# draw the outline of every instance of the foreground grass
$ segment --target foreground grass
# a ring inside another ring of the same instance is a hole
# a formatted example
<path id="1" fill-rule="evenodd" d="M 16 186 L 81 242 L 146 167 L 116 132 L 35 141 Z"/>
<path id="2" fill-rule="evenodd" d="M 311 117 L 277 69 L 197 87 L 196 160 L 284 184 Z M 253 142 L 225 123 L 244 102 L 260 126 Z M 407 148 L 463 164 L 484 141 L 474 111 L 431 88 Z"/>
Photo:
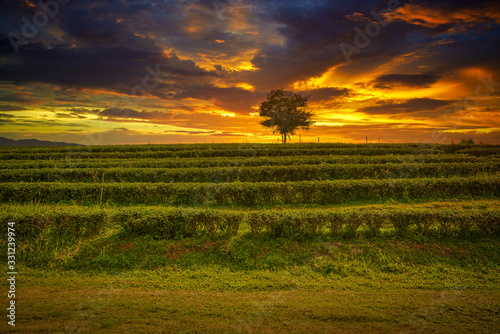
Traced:
<path id="1" fill-rule="evenodd" d="M 335 288 L 356 289 L 362 287 L 380 288 L 390 283 L 393 288 L 424 289 L 446 289 L 453 285 L 469 289 L 494 289 L 500 287 L 500 241 L 495 237 L 446 237 L 438 234 L 425 236 L 411 235 L 404 237 L 383 230 L 377 237 L 362 233 L 357 237 L 339 237 L 325 233 L 309 239 L 296 239 L 272 237 L 268 232 L 259 234 L 243 233 L 229 238 L 202 236 L 176 240 L 156 239 L 149 235 L 130 235 L 117 225 L 106 229 L 104 233 L 95 237 L 82 238 L 54 233 L 43 234 L 32 240 L 18 242 L 18 261 L 28 275 L 24 278 L 29 282 L 48 286 L 65 285 L 64 279 L 60 282 L 50 280 L 58 277 L 85 280 L 84 284 L 100 288 L 99 277 L 117 284 L 130 280 L 133 287 L 186 290 L 239 291 L 267 291 L 298 288 L 314 289 Z M 0 246 L 6 246 L 6 240 L 0 240 Z"/>
<path id="2" fill-rule="evenodd" d="M 193 238 L 177 240 L 159 240 L 146 236 L 128 235 L 115 226 L 97 237 L 78 239 L 57 235 L 45 235 L 29 242 L 20 242 L 20 263 L 18 267 L 16 329 L 7 326 L 5 319 L 0 325 L 0 332 L 33 333 L 425 333 L 498 333 L 500 328 L 500 241 L 494 238 L 470 239 L 444 238 L 438 236 L 397 238 L 388 236 L 348 238 L 333 238 L 326 235 L 310 240 L 297 240 L 259 236 L 241 235 L 228 239 Z M 7 294 L 1 294 L 0 305 L 7 305 Z M 0 270 L 7 271 L 3 264 Z"/>
<path id="3" fill-rule="evenodd" d="M 374 236 L 361 230 L 357 237 L 322 233 L 314 237 L 296 239 L 273 236 L 266 232 L 254 235 L 244 226 L 236 236 L 212 237 L 202 234 L 189 238 L 173 240 L 157 239 L 150 235 L 135 235 L 127 233 L 119 224 L 105 226 L 104 232 L 95 236 L 79 237 L 50 229 L 31 239 L 19 238 L 17 242 L 16 329 L 7 325 L 6 317 L 0 324 L 0 332 L 35 333 L 349 333 L 500 333 L 500 240 L 494 235 L 445 236 L 436 231 L 425 236 L 411 233 L 403 236 L 383 228 L 380 234 Z M 0 305 L 8 305 L 7 293 L 0 293 Z M 6 250 L 6 239 L 0 239 L 0 247 Z M 0 265 L 1 272 L 8 272 L 5 262 Z M 5 280 L 2 286 L 7 292 L 8 288 Z"/>
<path id="4" fill-rule="evenodd" d="M 179 291 L 112 287 L 96 289 L 81 286 L 76 289 L 53 287 L 24 287 L 18 299 L 17 324 L 15 330 L 1 323 L 2 332 L 31 333 L 390 333 L 497 333 L 500 326 L 498 314 L 500 291 L 452 290 L 395 290 L 391 289 L 333 290 L 314 291 L 297 289 L 285 291 L 253 292 Z"/>

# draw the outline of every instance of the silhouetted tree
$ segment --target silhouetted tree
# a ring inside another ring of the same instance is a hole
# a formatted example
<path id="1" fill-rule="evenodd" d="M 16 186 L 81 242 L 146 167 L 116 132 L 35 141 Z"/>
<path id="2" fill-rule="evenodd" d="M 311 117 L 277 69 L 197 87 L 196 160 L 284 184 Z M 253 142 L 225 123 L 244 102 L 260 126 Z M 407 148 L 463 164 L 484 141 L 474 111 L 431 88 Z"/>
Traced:
<path id="1" fill-rule="evenodd" d="M 261 117 L 266 118 L 259 123 L 265 127 L 274 128 L 273 133 L 280 133 L 282 137 L 282 143 L 286 143 L 287 137 L 289 138 L 294 135 L 297 129 L 300 128 L 307 130 L 315 122 L 311 120 L 315 113 L 308 111 L 307 102 L 310 96 L 303 97 L 299 94 L 281 89 L 277 89 L 271 91 L 268 95 L 266 100 L 261 102 L 259 108 Z"/>

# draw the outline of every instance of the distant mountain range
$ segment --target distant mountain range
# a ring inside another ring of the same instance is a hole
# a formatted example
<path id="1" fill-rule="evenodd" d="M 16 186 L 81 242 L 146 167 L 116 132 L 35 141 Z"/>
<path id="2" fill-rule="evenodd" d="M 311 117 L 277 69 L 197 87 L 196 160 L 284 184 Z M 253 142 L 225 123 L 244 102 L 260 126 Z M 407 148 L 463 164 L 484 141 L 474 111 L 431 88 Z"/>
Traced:
<path id="1" fill-rule="evenodd" d="M 35 139 L 27 139 L 15 140 L 9 139 L 2 137 L 0 137 L 0 146 L 82 146 L 79 144 L 62 142 L 44 141 L 39 140 Z"/>

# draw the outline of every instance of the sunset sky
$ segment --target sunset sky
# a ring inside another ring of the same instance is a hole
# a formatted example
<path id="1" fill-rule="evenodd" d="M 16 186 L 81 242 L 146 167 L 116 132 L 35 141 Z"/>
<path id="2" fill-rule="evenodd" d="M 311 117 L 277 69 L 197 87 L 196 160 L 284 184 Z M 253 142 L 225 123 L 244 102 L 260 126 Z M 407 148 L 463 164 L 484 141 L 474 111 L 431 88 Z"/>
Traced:
<path id="1" fill-rule="evenodd" d="M 490 144 L 500 144 L 500 1 L 435 1 L 353 1 L 289 0 L 285 1 L 209 0 L 192 1 L 174 0 L 112 0 L 104 1 L 66 0 L 6 1 L 0 5 L 0 136 L 12 139 L 35 139 L 92 144 L 183 143 L 199 142 L 277 142 L 279 136 L 259 124 L 258 105 L 272 89 L 281 88 L 310 96 L 309 105 L 315 113 L 316 124 L 307 131 L 298 131 L 292 142 L 310 142 L 320 137 L 322 142 L 364 142 L 366 137 L 375 142 L 420 142 L 451 143 L 470 138 Z"/>

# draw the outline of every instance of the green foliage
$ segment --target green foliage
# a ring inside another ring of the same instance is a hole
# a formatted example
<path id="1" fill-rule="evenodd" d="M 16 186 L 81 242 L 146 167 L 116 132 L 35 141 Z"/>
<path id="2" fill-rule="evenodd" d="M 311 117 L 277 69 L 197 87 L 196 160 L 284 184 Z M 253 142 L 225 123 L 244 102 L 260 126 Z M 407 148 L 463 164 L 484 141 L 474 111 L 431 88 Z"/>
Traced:
<path id="1" fill-rule="evenodd" d="M 311 118 L 314 116 L 314 113 L 307 110 L 307 102 L 310 97 L 304 97 L 299 94 L 281 89 L 275 89 L 269 93 L 266 100 L 261 102 L 259 108 L 259 116 L 265 118 L 260 124 L 265 127 L 274 128 L 273 133 L 280 133 L 282 136 L 282 142 L 286 143 L 287 138 L 294 134 L 298 128 L 307 129 L 314 123 Z"/>
<path id="2" fill-rule="evenodd" d="M 16 219 L 25 236 L 35 236 L 50 229 L 61 229 L 74 236 L 97 235 L 106 224 L 118 223 L 131 233 L 149 235 L 159 238 L 189 238 L 201 233 L 213 236 L 233 236 L 244 227 L 254 234 L 266 233 L 275 238 L 309 238 L 327 231 L 333 235 L 354 237 L 362 231 L 367 236 L 381 236 L 388 227 L 401 236 L 416 233 L 423 235 L 439 232 L 444 235 L 467 235 L 473 231 L 495 236 L 498 232 L 498 212 L 491 208 L 465 210 L 409 209 L 388 209 L 367 211 L 362 207 L 352 211 L 348 206 L 354 202 L 366 204 L 441 200 L 445 199 L 498 198 L 500 194 L 499 146 L 483 145 L 372 144 L 326 144 L 291 144 L 286 147 L 269 144 L 226 144 L 106 146 L 65 148 L 59 147 L 21 148 L 0 148 L 0 155 L 3 159 L 0 165 L 0 202 L 13 204 L 16 209 L 1 212 L 3 219 Z M 71 208 L 54 206 L 43 207 L 43 212 L 15 204 L 45 204 L 56 205 L 60 203 L 78 205 Z M 115 206 L 148 205 L 142 208 L 132 207 L 106 210 L 95 206 L 104 204 Z M 339 208 L 303 209 L 308 205 L 343 205 Z M 277 209 L 284 206 L 293 207 L 289 210 Z M 260 209 L 276 206 L 274 210 Z M 89 210 L 80 205 L 90 205 Z"/>
<path id="3" fill-rule="evenodd" d="M 202 231 L 209 236 L 222 235 L 231 236 L 237 233 L 243 213 L 212 209 L 170 208 L 128 208 L 119 211 L 111 215 L 110 219 L 121 224 L 127 233 L 131 233 L 139 235 L 144 234 L 149 234 L 157 238 L 175 239 L 191 237 Z"/>
<path id="4" fill-rule="evenodd" d="M 21 299 L 28 295 L 21 309 L 32 317 L 23 317 L 23 329 L 32 332 L 60 331 L 69 319 L 75 319 L 81 326 L 65 325 L 63 330 L 89 332 L 121 324 L 130 333 L 130 316 L 111 322 L 108 315 L 110 306 L 116 314 L 160 314 L 153 326 L 150 319 L 138 318 L 134 332 L 155 332 L 162 328 L 182 333 L 187 322 L 194 320 L 193 299 L 208 301 L 202 311 L 200 330 L 218 333 L 236 318 L 256 311 L 254 305 L 262 305 L 263 295 L 274 296 L 277 289 L 286 299 L 276 305 L 261 324 L 268 326 L 263 332 L 274 332 L 286 322 L 287 330 L 296 325 L 300 332 L 314 327 L 320 332 L 332 331 L 332 321 L 353 325 L 352 331 L 442 331 L 442 324 L 456 322 L 448 331 L 495 331 L 495 292 L 499 287 L 500 185 L 499 165 L 500 147 L 491 145 L 371 144 L 325 144 L 222 144 L 12 148 L 0 148 L 0 221 L 16 221 L 16 260 L 23 279 Z M 393 305 L 399 290 L 404 292 L 390 317 L 398 320 L 373 325 L 374 296 L 384 299 L 384 316 Z M 44 292 L 48 286 L 57 286 L 65 300 L 48 301 L 51 295 Z M 456 314 L 480 314 L 481 322 L 462 322 Z M 53 318 L 57 312 L 57 328 L 44 326 L 38 319 Z M 363 309 L 355 302 L 346 316 L 346 301 L 353 298 L 367 305 Z M 253 291 L 251 311 L 242 301 Z M 215 292 L 220 300 L 234 299 L 231 303 L 212 303 Z M 6 228 L 0 235 L 0 245 L 7 246 Z M 33 298 L 44 301 L 42 309 L 30 302 Z M 173 315 L 183 321 L 164 323 Z M 87 311 L 92 311 L 93 321 L 85 321 Z M 165 296 L 153 298 L 152 289 Z M 85 311 L 75 318 L 74 309 Z M 231 330 L 242 332 L 238 323 Z M 408 299 L 408 291 L 419 298 Z M 331 307 L 336 303 L 338 307 L 334 315 Z M 303 312 L 315 307 L 314 313 Z M 102 299 L 106 304 L 93 304 Z"/>
<path id="5" fill-rule="evenodd" d="M 109 159 L 149 159 L 186 158 L 245 157 L 249 158 L 262 157 L 308 156 L 350 155 L 371 156 L 390 155 L 412 155 L 419 159 L 427 155 L 458 154 L 464 154 L 474 156 L 489 156 L 498 157 L 500 153 L 500 147 L 493 145 L 474 146 L 454 145 L 406 144 L 368 144 L 364 145 L 354 144 L 317 144 L 305 143 L 303 144 L 292 144 L 284 146 L 273 144 L 217 144 L 183 145 L 164 145 L 77 147 L 73 149 L 59 148 L 58 150 L 42 148 L 8 148 L 0 153 L 0 161 L 17 160 L 51 160 L 64 164 L 92 160 L 99 160 L 103 162 Z"/>
<path id="6" fill-rule="evenodd" d="M 45 206 L 4 206 L 0 212 L 0 218 L 6 221 L 17 221 L 16 226 L 24 237 L 33 237 L 52 231 L 78 236 L 89 236 L 99 234 L 104 226 L 121 225 L 125 234 L 148 235 L 160 239 L 181 239 L 201 235 L 227 238 L 237 235 L 239 231 L 246 231 L 254 236 L 266 234 L 274 238 L 308 239 L 327 233 L 334 236 L 356 237 L 361 234 L 367 237 L 380 235 L 382 229 L 401 236 L 409 233 L 423 235 L 433 234 L 462 236 L 477 235 L 495 236 L 500 234 L 500 213 L 497 209 L 497 201 L 473 203 L 469 205 L 455 204 L 441 204 L 441 207 L 432 205 L 389 205 L 308 209 L 268 209 L 245 211 L 235 210 L 162 207 L 132 207 L 111 209 L 62 206 L 56 209 Z"/>
<path id="7" fill-rule="evenodd" d="M 96 205 L 100 203 L 101 188 L 103 195 L 103 203 L 123 205 L 138 204 L 193 205 L 245 206 L 249 207 L 282 204 L 339 204 L 360 201 L 380 202 L 387 199 L 409 200 L 414 199 L 463 198 L 476 197 L 500 197 L 500 178 L 496 176 L 475 176 L 466 178 L 430 178 L 377 180 L 373 179 L 361 180 L 313 181 L 242 183 L 244 182 L 224 183 L 109 183 L 102 184 L 96 183 L 30 183 L 20 182 L 3 184 L 0 190 L 0 201 L 7 203 L 48 203 L 71 202 Z"/>
<path id="8" fill-rule="evenodd" d="M 36 237 L 44 233 L 68 234 L 74 236 L 89 236 L 99 234 L 103 228 L 109 221 L 108 216 L 106 212 L 96 207 L 66 206 L 47 207 L 47 206 L 4 206 L 0 208 L 0 220 L 6 222 L 16 222 L 15 228 L 23 239 Z"/>
<path id="9" fill-rule="evenodd" d="M 0 170 L 0 182 L 100 182 L 104 176 L 104 182 L 149 182 L 153 183 L 166 182 L 174 182 L 178 183 L 187 182 L 199 183 L 210 182 L 284 182 L 310 180 L 368 179 L 385 179 L 400 178 L 470 176 L 487 173 L 496 173 L 500 171 L 500 162 L 482 163 L 413 163 L 403 164 L 399 163 L 371 164 L 327 164 L 249 167 L 178 168 L 125 168 L 121 167 L 109 168 L 76 168 L 60 170 L 52 168 L 13 170 Z"/>
<path id="10" fill-rule="evenodd" d="M 268 156 L 233 157 L 203 158 L 190 158 L 156 159 L 152 158 L 136 159 L 79 159 L 66 161 L 62 160 L 5 160 L 0 162 L 0 170 L 15 170 L 19 172 L 23 169 L 45 169 L 49 168 L 61 175 L 67 171 L 88 169 L 106 169 L 119 167 L 126 168 L 163 168 L 167 169 L 188 168 L 240 167 L 281 166 L 333 164 L 399 164 L 404 167 L 409 164 L 421 164 L 428 163 L 432 164 L 461 163 L 500 163 L 499 157 L 491 156 L 473 156 L 462 154 L 426 154 L 414 154 L 396 155 L 392 154 L 380 155 L 319 155 L 285 156 L 272 157 Z"/>

